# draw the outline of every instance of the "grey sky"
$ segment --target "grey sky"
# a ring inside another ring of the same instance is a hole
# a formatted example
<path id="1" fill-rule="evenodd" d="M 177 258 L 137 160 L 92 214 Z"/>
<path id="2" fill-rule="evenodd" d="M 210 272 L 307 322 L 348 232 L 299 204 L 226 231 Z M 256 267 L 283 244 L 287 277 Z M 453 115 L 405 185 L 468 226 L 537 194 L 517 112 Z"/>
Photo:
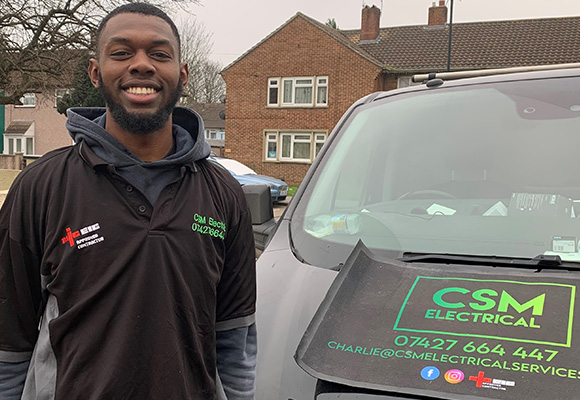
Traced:
<path id="1" fill-rule="evenodd" d="M 212 59 L 220 61 L 225 67 L 280 26 L 299 11 L 323 23 L 329 18 L 334 18 L 341 29 L 360 29 L 361 11 L 363 4 L 381 6 L 381 0 L 222 0 L 200 0 L 202 5 L 192 6 L 191 10 L 204 24 L 207 31 L 212 33 L 214 42 Z M 573 16 L 580 16 L 580 0 L 454 0 L 454 22 L 463 22 Z M 381 27 L 408 25 L 427 24 L 428 9 L 434 0 L 383 0 L 381 22 Z M 446 0 L 449 8 L 450 0 Z"/>

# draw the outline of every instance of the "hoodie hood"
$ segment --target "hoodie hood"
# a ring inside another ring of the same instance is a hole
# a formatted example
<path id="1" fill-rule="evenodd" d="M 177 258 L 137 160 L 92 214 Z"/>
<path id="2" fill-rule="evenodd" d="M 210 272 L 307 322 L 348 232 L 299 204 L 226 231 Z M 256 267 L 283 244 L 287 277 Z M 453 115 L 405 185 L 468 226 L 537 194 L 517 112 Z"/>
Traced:
<path id="1" fill-rule="evenodd" d="M 138 165 L 144 168 L 160 168 L 181 165 L 207 158 L 211 152 L 211 148 L 204 138 L 204 125 L 200 116 L 192 110 L 182 107 L 176 107 L 173 112 L 173 125 L 174 151 L 161 160 L 150 162 L 144 162 L 131 152 L 113 136 L 105 130 L 106 114 L 106 108 L 86 108 L 78 107 L 67 110 L 67 118 L 66 127 L 76 144 L 83 140 L 97 156 L 117 168 L 123 168 Z"/>
<path id="2" fill-rule="evenodd" d="M 75 143 L 84 142 L 96 156 L 110 165 L 112 170 L 145 195 L 151 204 L 154 204 L 164 187 L 179 177 L 181 166 L 209 157 L 211 148 L 204 138 L 204 126 L 201 117 L 193 111 L 182 107 L 176 107 L 173 112 L 173 148 L 163 159 L 151 162 L 145 162 L 140 159 L 109 133 L 105 130 L 106 114 L 106 108 L 72 108 L 67 111 L 67 121 L 66 126 Z"/>

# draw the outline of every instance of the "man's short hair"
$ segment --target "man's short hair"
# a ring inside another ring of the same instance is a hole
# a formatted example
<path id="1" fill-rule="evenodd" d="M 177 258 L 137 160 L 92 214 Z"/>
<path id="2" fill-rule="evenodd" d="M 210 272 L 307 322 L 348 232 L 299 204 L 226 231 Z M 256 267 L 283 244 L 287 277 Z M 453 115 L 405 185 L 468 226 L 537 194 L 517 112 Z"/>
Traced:
<path id="1" fill-rule="evenodd" d="M 103 31 L 108 21 L 115 16 L 124 13 L 142 14 L 142 15 L 159 17 L 169 24 L 177 41 L 178 47 L 178 53 L 179 61 L 181 58 L 181 42 L 179 32 L 176 26 L 170 17 L 163 11 L 157 7 L 146 3 L 129 3 L 118 7 L 106 15 L 99 25 L 96 32 L 96 56 L 99 57 L 99 53 L 100 39 Z"/>

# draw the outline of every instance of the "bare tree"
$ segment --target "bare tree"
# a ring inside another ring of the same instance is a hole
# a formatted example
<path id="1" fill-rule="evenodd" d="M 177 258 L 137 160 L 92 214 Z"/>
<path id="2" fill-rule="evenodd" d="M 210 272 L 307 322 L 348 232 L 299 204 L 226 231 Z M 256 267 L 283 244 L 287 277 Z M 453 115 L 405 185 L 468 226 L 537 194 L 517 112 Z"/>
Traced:
<path id="1" fill-rule="evenodd" d="M 5 91 L 0 97 L 0 104 L 19 104 L 19 100 L 25 92 L 39 92 L 69 85 L 70 77 L 79 58 L 94 46 L 94 33 L 98 24 L 106 13 L 116 7 L 127 2 L 122 0 L 0 0 L 0 91 Z M 169 5 L 183 7 L 187 4 L 197 3 L 199 0 L 158 0 L 150 2 L 163 7 Z"/>
<path id="2" fill-rule="evenodd" d="M 220 101 L 225 92 L 225 83 L 220 74 L 222 67 L 220 63 L 210 60 L 209 56 L 212 50 L 213 45 L 211 33 L 207 32 L 205 26 L 198 20 L 191 21 L 181 21 L 179 22 L 182 45 L 182 60 L 188 63 L 189 69 L 189 79 L 184 91 L 184 96 L 181 101 L 181 104 L 187 106 L 198 103 L 216 103 Z"/>

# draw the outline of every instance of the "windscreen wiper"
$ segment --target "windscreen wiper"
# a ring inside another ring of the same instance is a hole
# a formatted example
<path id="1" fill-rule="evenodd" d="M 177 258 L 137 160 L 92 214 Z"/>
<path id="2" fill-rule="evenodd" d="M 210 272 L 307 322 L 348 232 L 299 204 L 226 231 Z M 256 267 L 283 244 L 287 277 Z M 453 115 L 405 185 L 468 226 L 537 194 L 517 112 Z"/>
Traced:
<path id="1" fill-rule="evenodd" d="M 580 265 L 573 263 L 564 263 L 559 255 L 539 255 L 533 258 L 518 258 L 491 256 L 463 255 L 447 254 L 436 254 L 405 252 L 402 257 L 398 258 L 399 261 L 411 263 L 416 262 L 447 264 L 481 265 L 486 266 L 509 267 L 540 269 L 544 268 L 567 269 L 576 270 L 580 269 Z"/>

